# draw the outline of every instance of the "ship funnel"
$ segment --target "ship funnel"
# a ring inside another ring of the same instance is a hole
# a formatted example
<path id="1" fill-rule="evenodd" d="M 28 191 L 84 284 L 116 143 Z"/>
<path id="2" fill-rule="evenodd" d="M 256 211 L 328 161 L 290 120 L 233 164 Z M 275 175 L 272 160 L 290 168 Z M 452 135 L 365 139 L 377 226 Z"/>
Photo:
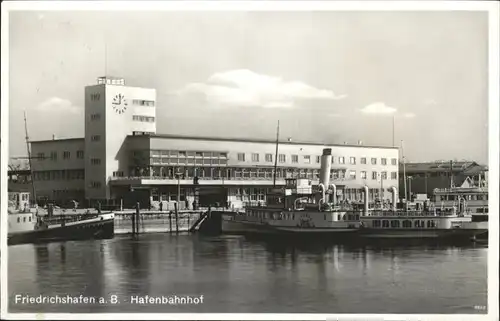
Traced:
<path id="1" fill-rule="evenodd" d="M 369 205 L 369 190 L 367 186 L 364 186 L 363 188 L 364 196 L 363 194 L 364 202 L 364 215 L 368 215 Z"/>
<path id="2" fill-rule="evenodd" d="M 396 211 L 397 209 L 397 204 L 398 196 L 396 187 L 393 186 L 391 189 L 392 195 L 392 205 L 393 211 Z"/>
<path id="3" fill-rule="evenodd" d="M 330 148 L 325 148 L 321 157 L 321 160 L 320 179 L 319 183 L 322 184 L 325 188 L 329 186 L 331 168 L 332 156 L 332 149 Z"/>

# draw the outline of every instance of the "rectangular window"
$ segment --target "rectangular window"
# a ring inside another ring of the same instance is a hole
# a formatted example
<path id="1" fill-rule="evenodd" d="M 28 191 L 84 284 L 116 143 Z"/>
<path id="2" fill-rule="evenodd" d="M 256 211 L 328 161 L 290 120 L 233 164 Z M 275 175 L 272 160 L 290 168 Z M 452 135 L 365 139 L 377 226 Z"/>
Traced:
<path id="1" fill-rule="evenodd" d="M 98 93 L 93 93 L 95 94 L 91 94 L 91 96 L 90 96 L 92 101 L 96 101 L 100 100 L 100 94 Z"/>
<path id="2" fill-rule="evenodd" d="M 45 157 L 44 153 L 38 153 L 37 155 L 37 159 L 42 160 L 46 159 L 45 158 Z"/>
<path id="3" fill-rule="evenodd" d="M 360 174 L 361 179 L 366 179 L 367 177 L 367 172 L 365 171 L 361 171 Z"/>
<path id="4" fill-rule="evenodd" d="M 309 155 L 305 155 L 303 156 L 304 158 L 304 163 L 306 164 L 310 164 L 311 162 L 311 156 Z"/>
<path id="5" fill-rule="evenodd" d="M 352 170 L 349 172 L 349 178 L 352 179 L 356 179 L 356 171 Z"/>
<path id="6" fill-rule="evenodd" d="M 292 158 L 292 163 L 298 163 L 298 155 L 293 155 L 291 156 Z"/>
<path id="7" fill-rule="evenodd" d="M 91 137 L 91 141 L 96 142 L 100 141 L 101 136 L 99 135 L 92 135 Z"/>
<path id="8" fill-rule="evenodd" d="M 50 160 L 56 161 L 57 159 L 57 153 L 56 151 L 52 151 L 51 154 L 50 158 L 52 159 Z"/>
<path id="9" fill-rule="evenodd" d="M 345 159 L 342 155 L 340 158 L 339 156 L 339 164 L 345 164 Z M 332 159 L 333 161 L 333 158 Z"/>
<path id="10" fill-rule="evenodd" d="M 77 150 L 77 158 L 79 159 L 83 159 L 84 157 L 84 152 L 83 150 L 79 150 L 78 152 Z"/>
<path id="11" fill-rule="evenodd" d="M 392 180 L 396 180 L 397 178 L 397 172 L 391 172 L 391 178 Z"/>
<path id="12" fill-rule="evenodd" d="M 321 161 L 321 156 L 316 156 L 316 163 L 320 163 Z"/>
<path id="13" fill-rule="evenodd" d="M 257 153 L 252 153 L 252 162 L 259 162 L 259 154 Z"/>
<path id="14" fill-rule="evenodd" d="M 350 164 L 356 164 L 356 158 L 354 157 L 350 157 Z"/>
<path id="15" fill-rule="evenodd" d="M 227 158 L 227 153 L 223 152 L 224 153 L 219 153 L 219 157 L 222 158 Z"/>
<path id="16" fill-rule="evenodd" d="M 373 171 L 372 174 L 372 180 L 377 180 L 378 174 L 376 171 Z"/>
<path id="17" fill-rule="evenodd" d="M 113 173 L 113 177 L 123 177 L 124 175 L 123 171 L 114 171 Z"/>
<path id="18" fill-rule="evenodd" d="M 376 165 L 377 163 L 377 159 L 375 158 L 371 158 L 371 163 L 372 165 Z"/>
<path id="19" fill-rule="evenodd" d="M 265 157 L 265 161 L 268 162 L 272 162 L 273 160 L 273 155 L 271 154 L 266 154 Z"/>
<path id="20" fill-rule="evenodd" d="M 286 161 L 286 155 L 284 154 L 279 154 L 279 162 L 281 163 L 285 163 Z"/>
<path id="21" fill-rule="evenodd" d="M 90 120 L 91 119 L 93 121 L 100 120 L 100 114 L 96 113 L 97 114 L 91 114 Z"/>
<path id="22" fill-rule="evenodd" d="M 387 180 L 387 173 L 388 172 L 384 171 L 382 172 L 381 173 L 381 179 L 383 180 Z"/>
<path id="23" fill-rule="evenodd" d="M 360 163 L 361 161 L 361 164 L 365 165 L 366 163 L 366 157 L 362 157 Z"/>
<path id="24" fill-rule="evenodd" d="M 144 100 L 133 100 L 132 103 L 137 106 L 146 106 L 153 107 L 155 106 L 155 102 L 154 101 Z"/>
<path id="25" fill-rule="evenodd" d="M 70 157 L 70 152 L 68 151 L 64 151 L 63 154 L 63 159 L 69 159 Z"/>
<path id="26" fill-rule="evenodd" d="M 91 158 L 91 164 L 94 165 L 99 165 L 101 162 L 102 161 L 98 158 Z"/>
<path id="27" fill-rule="evenodd" d="M 385 158 L 381 158 L 381 165 L 387 165 L 387 159 Z"/>
<path id="28" fill-rule="evenodd" d="M 152 123 L 153 122 L 155 121 L 155 117 L 146 116 L 134 115 L 133 116 L 133 121 L 148 122 Z"/>
<path id="29" fill-rule="evenodd" d="M 92 183 L 91 181 L 91 187 L 97 189 L 101 188 L 101 182 L 97 182 L 93 181 Z"/>
<path id="30" fill-rule="evenodd" d="M 238 153 L 237 155 L 238 161 L 244 162 L 245 160 L 245 153 Z"/>
<path id="31" fill-rule="evenodd" d="M 391 160 L 391 164 L 393 165 L 397 165 L 397 159 L 396 158 L 392 158 Z"/>

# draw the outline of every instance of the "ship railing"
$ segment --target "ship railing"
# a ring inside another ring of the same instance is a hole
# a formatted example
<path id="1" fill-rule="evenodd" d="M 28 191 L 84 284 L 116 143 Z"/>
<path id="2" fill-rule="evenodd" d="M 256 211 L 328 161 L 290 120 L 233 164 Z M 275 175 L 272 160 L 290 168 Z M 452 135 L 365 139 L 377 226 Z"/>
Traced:
<path id="1" fill-rule="evenodd" d="M 408 217 L 414 217 L 431 216 L 442 217 L 455 216 L 456 214 L 455 212 L 449 211 L 394 211 L 390 210 L 386 211 L 374 210 L 376 211 L 369 211 L 367 216 L 373 216 Z"/>
<path id="2" fill-rule="evenodd" d="M 62 224 L 63 222 L 65 223 L 69 223 L 76 222 L 84 220 L 91 219 L 99 217 L 99 215 L 97 214 L 88 214 L 82 215 L 77 215 L 68 216 L 60 217 L 44 217 L 42 221 L 50 225 Z"/>

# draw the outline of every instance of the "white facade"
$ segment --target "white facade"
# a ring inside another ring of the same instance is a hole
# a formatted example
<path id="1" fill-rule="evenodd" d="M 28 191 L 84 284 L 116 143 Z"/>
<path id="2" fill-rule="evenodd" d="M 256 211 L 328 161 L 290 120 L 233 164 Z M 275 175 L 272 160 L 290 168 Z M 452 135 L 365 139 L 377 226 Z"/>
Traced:
<path id="1" fill-rule="evenodd" d="M 124 143 L 127 135 L 131 135 L 135 132 L 156 133 L 156 90 L 143 88 L 125 86 L 124 79 L 110 78 L 100 78 L 97 85 L 85 87 L 85 149 L 87 153 L 85 167 L 85 183 L 86 197 L 90 199 L 110 199 L 109 178 L 116 176 L 123 176 L 127 165 L 126 149 Z"/>

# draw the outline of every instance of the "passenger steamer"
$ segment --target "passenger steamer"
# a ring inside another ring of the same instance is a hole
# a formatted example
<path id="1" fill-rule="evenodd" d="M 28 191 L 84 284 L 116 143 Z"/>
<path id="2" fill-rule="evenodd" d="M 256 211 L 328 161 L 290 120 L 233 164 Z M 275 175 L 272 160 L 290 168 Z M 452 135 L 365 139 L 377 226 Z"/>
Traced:
<path id="1" fill-rule="evenodd" d="M 462 201 L 458 203 L 444 204 L 425 202 L 422 210 L 397 209 L 394 205 L 392 209 L 383 208 L 375 209 L 370 209 L 365 205 L 364 213 L 361 217 L 361 222 L 360 237 L 366 238 L 391 239 L 441 239 L 466 240 L 486 237 L 488 230 L 488 222 L 481 213 L 480 218 L 468 208 L 467 203 Z M 365 204 L 367 204 L 366 194 L 368 189 L 365 187 Z"/>
<path id="2" fill-rule="evenodd" d="M 91 212 L 90 210 L 63 212 L 55 213 L 51 207 L 44 214 L 42 209 L 29 207 L 29 193 L 9 193 L 8 226 L 8 245 L 13 245 L 31 243 L 38 243 L 55 241 L 112 238 L 114 235 L 114 213 L 101 213 L 97 211 Z"/>
<path id="3" fill-rule="evenodd" d="M 267 206 L 247 207 L 243 213 L 235 213 L 231 215 L 223 215 L 222 222 L 222 229 L 224 233 L 252 234 L 265 234 L 314 236 L 343 237 L 356 233 L 360 225 L 360 212 L 353 207 L 347 206 L 340 206 L 336 201 L 336 185 L 329 185 L 331 161 L 331 149 L 324 149 L 321 161 L 320 182 L 318 191 L 314 192 L 310 181 L 306 179 L 286 179 L 286 184 L 284 188 L 276 188 L 267 195 Z"/>

